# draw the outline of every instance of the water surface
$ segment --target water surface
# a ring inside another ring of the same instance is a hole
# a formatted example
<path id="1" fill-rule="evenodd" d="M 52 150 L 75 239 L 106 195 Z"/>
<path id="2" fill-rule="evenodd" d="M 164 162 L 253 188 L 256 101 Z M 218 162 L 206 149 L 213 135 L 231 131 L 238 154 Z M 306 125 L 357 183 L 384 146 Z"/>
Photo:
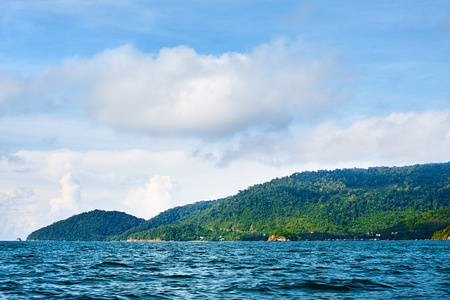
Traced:
<path id="1" fill-rule="evenodd" d="M 315 299 L 402 299 L 408 298 L 437 299 L 450 299 L 450 241 L 389 241 L 347 242 L 133 242 L 0 242 L 0 299 L 134 299 L 138 298 L 161 299 Z"/>

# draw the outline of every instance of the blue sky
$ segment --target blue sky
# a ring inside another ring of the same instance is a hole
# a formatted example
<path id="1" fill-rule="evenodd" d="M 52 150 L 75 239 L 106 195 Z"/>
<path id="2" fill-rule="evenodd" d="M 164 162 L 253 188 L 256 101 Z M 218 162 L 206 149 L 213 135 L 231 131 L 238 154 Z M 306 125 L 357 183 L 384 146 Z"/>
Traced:
<path id="1" fill-rule="evenodd" d="M 401 165 L 450 161 L 450 4 L 446 1 L 198 1 L 27 1 L 0 2 L 0 240 L 26 237 L 31 231 L 77 213 L 94 209 L 119 210 L 147 219 L 168 208 L 196 201 L 226 197 L 252 185 L 305 170 Z"/>

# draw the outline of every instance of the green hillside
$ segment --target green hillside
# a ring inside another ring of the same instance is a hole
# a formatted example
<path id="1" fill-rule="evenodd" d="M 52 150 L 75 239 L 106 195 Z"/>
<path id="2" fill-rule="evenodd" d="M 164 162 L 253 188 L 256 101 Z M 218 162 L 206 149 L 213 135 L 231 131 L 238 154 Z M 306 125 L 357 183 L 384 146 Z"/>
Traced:
<path id="1" fill-rule="evenodd" d="M 73 216 L 65 220 L 59 221 L 35 231 L 28 236 L 27 240 L 75 241 L 79 240 L 86 241 L 101 241 L 110 239 L 113 236 L 120 234 L 129 229 L 137 226 L 146 220 L 140 219 L 122 212 L 95 210 L 94 211 L 88 212 Z"/>
<path id="2" fill-rule="evenodd" d="M 441 163 L 398 167 L 377 167 L 365 169 L 349 169 L 296 173 L 290 176 L 253 186 L 233 196 L 214 201 L 203 201 L 170 209 L 147 221 L 118 212 L 95 211 L 78 215 L 43 228 L 32 233 L 26 240 L 175 240 L 179 241 L 202 240 L 266 240 L 270 239 L 309 240 L 338 239 L 448 239 L 448 228 L 450 224 L 450 163 Z"/>
<path id="3" fill-rule="evenodd" d="M 382 167 L 363 169 L 347 169 L 330 171 L 302 172 L 251 187 L 229 198 L 219 201 L 207 209 L 191 216 L 183 221 L 164 225 L 144 231 L 132 233 L 129 237 L 135 239 L 188 240 L 220 240 L 267 240 L 270 235 L 280 235 L 287 236 L 291 239 L 356 238 L 378 237 L 398 239 L 431 238 L 434 232 L 445 228 L 449 225 L 450 187 L 450 163 L 443 163 L 390 168 Z"/>

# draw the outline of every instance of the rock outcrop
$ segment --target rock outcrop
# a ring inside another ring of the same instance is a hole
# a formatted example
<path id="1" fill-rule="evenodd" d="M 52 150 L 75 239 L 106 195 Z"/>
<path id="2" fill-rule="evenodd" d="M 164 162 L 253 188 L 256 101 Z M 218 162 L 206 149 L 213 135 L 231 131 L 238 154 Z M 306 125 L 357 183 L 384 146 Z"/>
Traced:
<path id="1" fill-rule="evenodd" d="M 269 235 L 268 241 L 281 241 L 285 242 L 286 241 L 290 241 L 290 240 L 283 236 L 279 236 L 271 235 L 270 237 Z"/>

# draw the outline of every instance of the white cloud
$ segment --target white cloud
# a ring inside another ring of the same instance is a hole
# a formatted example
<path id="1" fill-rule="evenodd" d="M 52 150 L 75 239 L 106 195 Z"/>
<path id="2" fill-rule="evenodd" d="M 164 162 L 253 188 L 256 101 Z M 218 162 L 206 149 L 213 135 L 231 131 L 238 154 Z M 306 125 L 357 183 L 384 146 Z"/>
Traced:
<path id="1" fill-rule="evenodd" d="M 64 175 L 60 180 L 61 188 L 61 193 L 60 197 L 57 197 L 50 200 L 51 213 L 58 215 L 63 215 L 67 217 L 71 215 L 78 210 L 81 193 L 81 187 L 79 182 L 73 176 L 70 172 Z"/>
<path id="2" fill-rule="evenodd" d="M 145 184 L 145 187 L 140 187 L 130 191 L 124 202 L 130 212 L 139 217 L 148 219 L 154 216 L 158 213 L 173 207 L 173 204 L 171 194 L 175 186 L 170 177 L 171 176 L 164 176 L 156 175 L 151 178 L 149 182 Z"/>
<path id="3" fill-rule="evenodd" d="M 320 111 L 321 114 L 331 109 L 337 104 L 336 98 L 331 96 L 330 88 L 324 83 L 337 70 L 333 60 L 308 58 L 300 44 L 279 42 L 273 44 L 260 46 L 251 54 L 227 53 L 220 56 L 202 55 L 196 53 L 193 49 L 183 46 L 162 49 L 157 55 L 144 54 L 129 46 L 122 47 L 101 54 L 88 63 L 101 65 L 104 69 L 93 86 L 90 99 L 91 111 L 96 118 L 117 128 L 156 135 L 197 136 L 205 137 L 227 135 L 255 128 L 271 129 L 286 128 L 292 120 L 309 119 Z"/>
<path id="4" fill-rule="evenodd" d="M 197 54 L 192 48 L 184 46 L 163 49 L 157 54 L 145 54 L 129 45 L 105 51 L 89 59 L 74 58 L 54 67 L 43 70 L 22 85 L 22 97 L 27 96 L 22 104 L 34 109 L 54 107 L 84 106 L 94 118 L 117 129 L 158 136 L 195 136 L 204 138 L 219 137 L 254 130 L 274 130 L 285 129 L 293 122 L 303 122 L 332 111 L 341 101 L 336 86 L 339 78 L 345 77 L 338 73 L 338 66 L 334 60 L 326 57 L 316 57 L 310 54 L 308 47 L 299 42 L 278 41 L 270 44 L 261 45 L 249 54 L 225 53 L 219 56 Z M 20 98 L 17 91 L 5 96 Z"/>

